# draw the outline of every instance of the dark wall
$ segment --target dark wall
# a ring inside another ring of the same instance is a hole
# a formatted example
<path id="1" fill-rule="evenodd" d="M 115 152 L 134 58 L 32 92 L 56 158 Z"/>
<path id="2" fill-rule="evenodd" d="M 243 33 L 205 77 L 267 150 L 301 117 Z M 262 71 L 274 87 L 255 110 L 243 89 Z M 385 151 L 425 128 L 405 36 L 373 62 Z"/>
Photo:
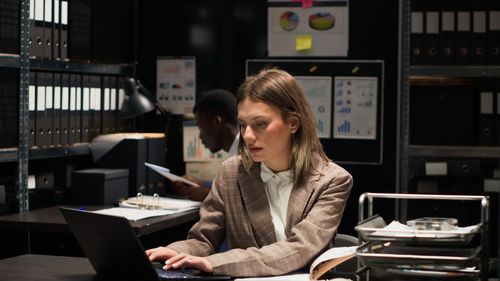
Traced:
<path id="1" fill-rule="evenodd" d="M 234 0 L 186 0 L 178 2 L 162 1 L 139 1 L 138 17 L 139 29 L 139 43 L 138 47 L 139 77 L 149 89 L 155 89 L 156 69 L 156 56 L 195 56 L 197 67 L 197 95 L 206 90 L 214 88 L 223 88 L 235 92 L 238 86 L 244 79 L 246 59 L 267 58 L 267 2 L 262 0 L 258 1 Z M 398 1 L 394 0 L 366 1 L 350 0 L 349 57 L 338 59 L 384 60 L 385 64 L 383 134 L 383 165 L 342 165 L 353 175 L 355 184 L 348 203 L 340 231 L 346 233 L 354 234 L 353 228 L 357 220 L 357 199 L 362 192 L 395 192 L 396 135 L 397 115 L 397 64 L 398 42 Z M 175 116 L 169 127 L 167 163 L 174 172 L 183 173 L 181 136 L 182 136 L 181 118 Z M 142 126 L 146 130 L 155 130 L 149 124 L 155 124 L 155 116 L 146 116 Z M 202 41 L 200 37 L 212 38 Z M 387 206 L 388 211 L 392 211 L 392 206 Z M 332 56 L 326 59 L 337 59 Z"/>

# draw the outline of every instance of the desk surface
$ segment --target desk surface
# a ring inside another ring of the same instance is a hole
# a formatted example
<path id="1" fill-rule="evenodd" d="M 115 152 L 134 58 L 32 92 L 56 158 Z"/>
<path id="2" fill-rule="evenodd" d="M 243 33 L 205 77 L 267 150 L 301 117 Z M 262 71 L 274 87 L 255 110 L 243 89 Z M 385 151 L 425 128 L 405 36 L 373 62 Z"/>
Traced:
<path id="1" fill-rule="evenodd" d="M 16 257 L 0 260 L 0 265 L 1 279 L 6 280 L 27 281 L 42 280 L 63 281 L 61 280 L 82 281 L 93 280 L 96 274 L 87 258 L 65 257 L 59 256 L 37 255 L 22 255 Z"/>
<path id="2" fill-rule="evenodd" d="M 0 229 L 18 230 L 25 231 L 35 231 L 58 232 L 70 233 L 70 230 L 65 220 L 59 210 L 59 206 L 54 206 L 50 207 L 24 212 L 2 216 L 0 216 Z M 137 221 L 129 221 L 132 227 L 138 236 L 150 234 L 188 222 L 192 222 L 198 219 L 198 210 L 190 210 L 181 213 L 144 219 Z M 102 206 L 86 206 L 86 210 L 96 210 L 106 208 Z M 66 206 L 69 207 L 79 207 L 73 206 Z"/>

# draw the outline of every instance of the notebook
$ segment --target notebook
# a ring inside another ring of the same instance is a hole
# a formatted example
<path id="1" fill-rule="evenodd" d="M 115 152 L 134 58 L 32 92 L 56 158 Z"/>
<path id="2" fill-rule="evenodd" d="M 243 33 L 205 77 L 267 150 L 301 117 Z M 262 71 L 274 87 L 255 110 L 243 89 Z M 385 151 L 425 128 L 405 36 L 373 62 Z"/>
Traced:
<path id="1" fill-rule="evenodd" d="M 195 280 L 199 281 L 204 280 L 232 280 L 227 276 L 220 276 L 204 275 L 195 270 L 163 270 L 160 263 L 150 262 L 141 244 L 126 218 L 122 217 L 99 214 L 92 212 L 61 207 L 60 210 L 88 259 L 97 273 L 102 276 L 111 276 L 131 278 L 137 277 L 137 280 L 153 281 L 164 280 L 182 280 L 186 281 Z"/>

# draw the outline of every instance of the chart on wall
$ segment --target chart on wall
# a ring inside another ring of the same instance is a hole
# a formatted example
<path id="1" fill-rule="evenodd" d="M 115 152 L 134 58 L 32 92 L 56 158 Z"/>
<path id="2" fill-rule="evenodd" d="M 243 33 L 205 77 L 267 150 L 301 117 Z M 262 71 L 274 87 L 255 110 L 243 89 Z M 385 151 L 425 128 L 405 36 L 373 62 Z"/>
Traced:
<path id="1" fill-rule="evenodd" d="M 297 56 L 339 56 L 348 57 L 349 27 L 349 0 L 321 0 L 311 1 L 310 5 L 306 5 L 304 1 L 268 0 L 268 53 L 270 57 Z"/>
<path id="2" fill-rule="evenodd" d="M 184 58 L 171 58 L 159 57 L 157 60 L 157 89 L 156 94 L 158 102 L 173 114 L 191 114 L 195 103 L 196 91 L 196 79 L 195 75 L 196 71 L 196 66 L 194 57 Z"/>
<path id="3" fill-rule="evenodd" d="M 327 155 L 336 162 L 359 164 L 382 164 L 383 127 L 384 62 L 379 60 L 337 60 L 274 59 L 246 60 L 246 76 L 258 73 L 263 69 L 276 68 L 287 71 L 296 78 L 301 87 L 314 115 L 317 134 Z"/>
<path id="4" fill-rule="evenodd" d="M 334 105 L 335 109 L 333 118 L 334 122 L 334 138 L 355 139 L 376 139 L 377 127 L 377 94 L 378 88 L 377 84 L 378 80 L 376 77 L 364 77 L 342 76 L 336 76 L 334 83 Z"/>

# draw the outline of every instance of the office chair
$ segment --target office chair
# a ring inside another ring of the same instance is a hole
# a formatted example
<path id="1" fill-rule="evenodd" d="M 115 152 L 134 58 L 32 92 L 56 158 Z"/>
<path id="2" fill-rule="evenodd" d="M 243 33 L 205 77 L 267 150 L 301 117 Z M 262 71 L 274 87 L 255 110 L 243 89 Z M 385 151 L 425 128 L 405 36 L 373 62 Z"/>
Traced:
<path id="1" fill-rule="evenodd" d="M 358 238 L 350 235 L 337 233 L 335 239 L 334 243 L 334 247 L 344 247 L 355 246 L 359 245 L 359 242 Z M 350 259 L 339 265 L 335 268 L 335 272 L 339 273 L 345 273 L 349 275 L 345 277 L 350 277 L 351 273 L 353 276 L 357 269 L 357 258 L 355 257 L 351 259 Z"/>

